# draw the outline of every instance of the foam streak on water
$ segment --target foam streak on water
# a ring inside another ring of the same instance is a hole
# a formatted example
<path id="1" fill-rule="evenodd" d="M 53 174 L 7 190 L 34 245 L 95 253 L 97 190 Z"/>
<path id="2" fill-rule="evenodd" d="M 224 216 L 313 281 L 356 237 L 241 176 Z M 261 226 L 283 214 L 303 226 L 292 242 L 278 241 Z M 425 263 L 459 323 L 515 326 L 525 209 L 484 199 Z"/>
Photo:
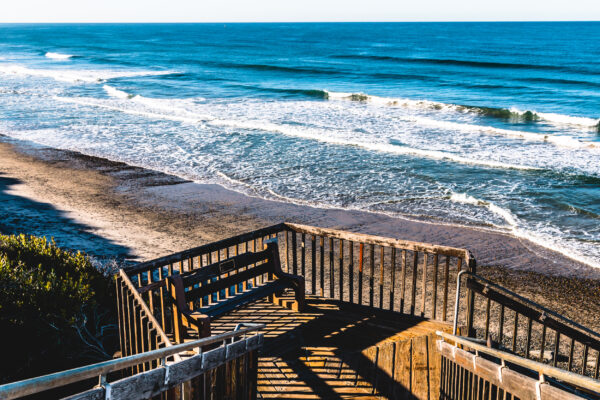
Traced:
<path id="1" fill-rule="evenodd" d="M 502 231 L 561 252 L 587 264 L 600 267 L 600 65 L 594 55 L 600 53 L 600 24 L 480 24 L 328 24 L 204 25 L 0 26 L 0 132 L 17 138 L 156 169 L 201 182 L 217 183 L 252 196 L 321 207 L 359 210 Z"/>

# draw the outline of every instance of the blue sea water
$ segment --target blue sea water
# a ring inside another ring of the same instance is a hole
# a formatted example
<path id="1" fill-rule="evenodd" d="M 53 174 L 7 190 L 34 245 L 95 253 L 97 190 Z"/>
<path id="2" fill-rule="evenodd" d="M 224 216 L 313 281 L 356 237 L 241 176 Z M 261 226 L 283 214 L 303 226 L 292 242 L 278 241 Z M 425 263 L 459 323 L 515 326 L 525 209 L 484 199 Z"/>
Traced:
<path id="1" fill-rule="evenodd" d="M 0 25 L 0 132 L 11 137 L 162 170 L 201 182 L 219 183 L 231 189 L 266 198 L 338 208 L 359 209 L 505 231 L 559 251 L 594 266 L 600 266 L 600 23 L 416 23 L 246 24 Z"/>

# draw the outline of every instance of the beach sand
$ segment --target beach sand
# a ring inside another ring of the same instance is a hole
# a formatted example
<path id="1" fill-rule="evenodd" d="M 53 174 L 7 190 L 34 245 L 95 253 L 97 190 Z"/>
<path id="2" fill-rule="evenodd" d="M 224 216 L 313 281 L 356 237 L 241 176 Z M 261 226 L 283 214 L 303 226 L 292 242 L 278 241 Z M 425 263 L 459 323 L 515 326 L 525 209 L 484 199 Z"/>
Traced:
<path id="1" fill-rule="evenodd" d="M 577 262 L 561 254 L 509 235 L 482 229 L 424 221 L 418 221 L 365 212 L 318 208 L 256 198 L 226 189 L 218 185 L 200 184 L 162 173 L 73 152 L 29 145 L 0 137 L 0 202 L 2 206 L 1 233 L 21 232 L 54 237 L 60 246 L 84 251 L 101 260 L 114 260 L 118 263 L 146 260 L 280 222 L 286 221 L 465 248 L 472 251 L 478 263 L 478 273 L 595 330 L 600 330 L 600 270 Z"/>

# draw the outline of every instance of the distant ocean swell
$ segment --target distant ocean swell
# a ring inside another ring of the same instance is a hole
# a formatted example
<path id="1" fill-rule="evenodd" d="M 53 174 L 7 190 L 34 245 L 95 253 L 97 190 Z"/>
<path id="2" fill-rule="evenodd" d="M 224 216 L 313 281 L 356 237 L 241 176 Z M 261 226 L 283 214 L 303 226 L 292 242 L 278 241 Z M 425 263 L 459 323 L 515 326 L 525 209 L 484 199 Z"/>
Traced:
<path id="1" fill-rule="evenodd" d="M 401 57 L 372 55 L 350 54 L 343 54 L 339 55 L 333 55 L 332 58 L 346 59 L 367 60 L 407 63 L 442 65 L 448 65 L 464 67 L 490 68 L 497 69 L 518 69 L 537 70 L 560 71 L 573 71 L 583 73 L 594 73 L 585 68 L 564 67 L 555 65 L 534 64 L 503 62 L 495 62 L 471 60 L 448 59 L 438 58 L 421 58 Z"/>
<path id="2" fill-rule="evenodd" d="M 480 106 L 453 104 L 449 104 L 427 100 L 419 100 L 404 98 L 390 98 L 371 95 L 363 93 L 353 93 L 335 92 L 322 89 L 277 88 L 243 85 L 238 85 L 254 90 L 275 93 L 287 93 L 291 95 L 300 95 L 318 99 L 345 100 L 361 102 L 368 102 L 382 105 L 443 111 L 452 111 L 462 113 L 472 113 L 483 116 L 505 120 L 511 122 L 530 122 L 543 121 L 555 124 L 572 125 L 583 127 L 600 132 L 600 118 L 579 117 L 552 113 L 546 113 L 530 110 L 521 110 L 514 108 L 499 108 Z M 176 71 L 133 71 L 71 70 L 33 69 L 18 65 L 0 65 L 0 73 L 32 76 L 49 78 L 59 81 L 77 83 L 75 82 L 102 83 L 112 79 L 142 76 L 158 76 L 181 75 Z M 56 58 L 67 59 L 72 56 L 59 54 Z M 565 143 L 564 139 L 560 139 L 556 142 Z M 571 144 L 572 148 L 579 145 Z M 534 136 L 528 135 L 535 141 Z M 54 55 L 58 53 L 45 53 Z M 253 67 L 263 67 L 254 65 Z"/>

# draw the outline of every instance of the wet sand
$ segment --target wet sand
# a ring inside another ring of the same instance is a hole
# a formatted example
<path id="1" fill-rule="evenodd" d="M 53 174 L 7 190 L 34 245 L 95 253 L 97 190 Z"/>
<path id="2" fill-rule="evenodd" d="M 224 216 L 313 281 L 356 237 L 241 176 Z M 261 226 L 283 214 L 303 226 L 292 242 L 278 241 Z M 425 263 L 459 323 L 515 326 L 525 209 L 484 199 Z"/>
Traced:
<path id="1" fill-rule="evenodd" d="M 217 185 L 199 184 L 158 172 L 71 152 L 17 143 L 5 137 L 0 139 L 0 199 L 2 206 L 1 233 L 21 232 L 54 237 L 60 246 L 85 251 L 100 259 L 113 259 L 119 263 L 146 260 L 226 237 L 284 221 L 348 230 L 470 249 L 478 261 L 478 273 L 595 329 L 600 329 L 600 271 L 523 239 L 500 233 L 468 227 L 410 220 L 365 212 L 318 208 L 250 197 Z"/>

